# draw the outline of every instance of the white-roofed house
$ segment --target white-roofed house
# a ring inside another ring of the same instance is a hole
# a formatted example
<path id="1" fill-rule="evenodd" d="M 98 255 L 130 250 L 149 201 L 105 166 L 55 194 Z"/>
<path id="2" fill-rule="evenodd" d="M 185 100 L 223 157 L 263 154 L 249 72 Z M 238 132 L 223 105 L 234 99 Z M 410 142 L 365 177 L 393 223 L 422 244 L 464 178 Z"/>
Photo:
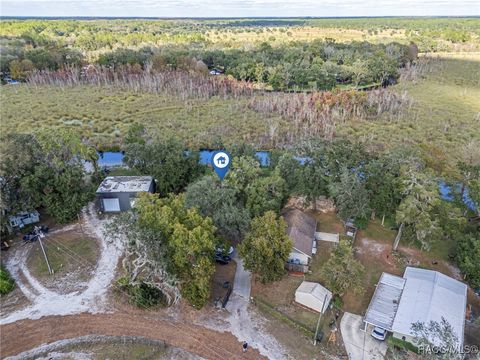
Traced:
<path id="1" fill-rule="evenodd" d="M 464 328 L 467 298 L 467 286 L 459 281 L 436 271 L 417 268 L 407 267 L 402 278 L 397 276 L 386 273 L 382 274 L 364 318 L 365 323 L 382 328 L 392 333 L 394 337 L 415 344 L 415 335 L 412 329 L 412 324 L 420 322 L 428 326 L 431 321 L 441 323 L 443 317 L 451 325 L 459 341 L 458 346 L 463 346 Z M 430 339 L 433 343 L 436 339 Z"/>
<path id="2" fill-rule="evenodd" d="M 414 334 L 411 327 L 412 323 L 421 322 L 428 326 L 431 320 L 440 323 L 443 317 L 452 327 L 454 332 L 458 338 L 459 342 L 458 346 L 463 346 L 464 336 L 464 331 L 467 297 L 467 286 L 463 283 L 441 273 L 436 271 L 410 267 L 407 267 L 403 276 L 406 281 L 392 328 L 393 336 L 410 342 L 414 342 Z"/>
<path id="3" fill-rule="evenodd" d="M 148 192 L 153 193 L 155 188 L 155 184 L 151 176 L 111 176 L 104 179 L 96 191 L 98 201 L 100 209 L 104 212 L 117 212 L 130 210 L 133 206 L 137 195 L 142 192 Z"/>
<path id="4" fill-rule="evenodd" d="M 303 306 L 318 312 L 324 313 L 328 306 L 332 298 L 332 293 L 327 289 L 318 283 L 313 282 L 303 281 L 297 289 L 295 293 L 295 302 Z"/>

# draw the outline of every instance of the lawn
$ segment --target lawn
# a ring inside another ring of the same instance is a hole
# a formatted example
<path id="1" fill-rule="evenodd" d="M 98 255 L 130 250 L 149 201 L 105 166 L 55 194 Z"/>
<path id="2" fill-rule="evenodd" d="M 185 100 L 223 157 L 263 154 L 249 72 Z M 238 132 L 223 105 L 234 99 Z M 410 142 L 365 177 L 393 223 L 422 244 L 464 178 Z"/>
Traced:
<path id="1" fill-rule="evenodd" d="M 357 236 L 361 238 L 365 237 L 367 238 L 374 239 L 379 242 L 393 244 L 395 238 L 397 233 L 396 231 L 391 229 L 391 224 L 386 220 L 384 226 L 381 225 L 381 219 L 376 219 L 370 221 L 365 229 L 358 230 Z"/>
<path id="2" fill-rule="evenodd" d="M 317 221 L 317 230 L 321 232 L 334 233 L 344 234 L 345 228 L 343 223 L 341 219 L 337 216 L 335 212 L 322 212 L 316 211 L 318 212 L 311 212 L 310 215 L 314 216 Z"/>
<path id="3" fill-rule="evenodd" d="M 81 232 L 72 230 L 48 235 L 43 241 L 44 247 L 51 267 L 55 275 L 50 275 L 39 242 L 24 245 L 31 247 L 27 261 L 27 265 L 32 275 L 41 280 L 46 282 L 50 285 L 57 285 L 67 278 L 66 283 L 75 282 L 80 282 L 88 280 L 92 272 L 95 268 L 99 250 L 97 242 L 93 239 L 84 236 Z"/>

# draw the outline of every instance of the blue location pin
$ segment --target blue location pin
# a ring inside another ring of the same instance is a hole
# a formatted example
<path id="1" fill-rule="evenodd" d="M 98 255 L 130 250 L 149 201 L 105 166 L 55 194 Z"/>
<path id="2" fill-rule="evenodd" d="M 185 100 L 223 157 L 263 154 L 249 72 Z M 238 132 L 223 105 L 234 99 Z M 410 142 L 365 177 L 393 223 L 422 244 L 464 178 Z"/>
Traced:
<path id="1" fill-rule="evenodd" d="M 215 171 L 221 180 L 223 180 L 230 166 L 231 160 L 231 158 L 228 152 L 221 150 L 223 151 L 217 151 L 213 153 L 211 159 L 211 163 Z"/>

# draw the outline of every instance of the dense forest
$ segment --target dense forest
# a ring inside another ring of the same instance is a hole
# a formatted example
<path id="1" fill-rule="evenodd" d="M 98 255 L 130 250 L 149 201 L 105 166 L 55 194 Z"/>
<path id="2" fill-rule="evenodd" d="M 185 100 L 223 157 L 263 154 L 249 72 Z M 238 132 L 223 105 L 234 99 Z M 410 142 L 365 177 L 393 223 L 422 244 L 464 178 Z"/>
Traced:
<path id="1" fill-rule="evenodd" d="M 398 69 L 416 58 L 418 51 L 440 51 L 462 46 L 467 50 L 478 50 L 479 19 L 471 18 L 452 22 L 442 19 L 403 19 L 400 23 L 384 19 L 345 19 L 334 22 L 324 19 L 272 20 L 171 20 L 144 21 L 140 20 L 59 20 L 53 21 L 31 20 L 13 20 L 1 21 L 0 34 L 2 47 L 1 70 L 17 80 L 22 80 L 35 70 L 58 70 L 68 66 L 80 66 L 95 64 L 112 67 L 131 65 L 157 70 L 180 69 L 191 71 L 205 71 L 213 69 L 237 79 L 262 83 L 275 90 L 294 89 L 330 89 L 340 84 L 356 86 L 394 83 L 398 77 Z M 347 42 L 342 41 L 342 34 L 352 30 L 362 31 Z"/>

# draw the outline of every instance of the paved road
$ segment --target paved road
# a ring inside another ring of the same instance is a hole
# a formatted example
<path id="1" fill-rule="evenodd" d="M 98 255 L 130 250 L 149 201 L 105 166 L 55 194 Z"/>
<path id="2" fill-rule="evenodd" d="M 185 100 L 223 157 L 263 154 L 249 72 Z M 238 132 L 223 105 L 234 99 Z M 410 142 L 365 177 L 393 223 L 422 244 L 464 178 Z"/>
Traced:
<path id="1" fill-rule="evenodd" d="M 250 298 L 251 284 L 251 273 L 245 270 L 243 266 L 243 260 L 239 258 L 236 253 L 233 259 L 237 264 L 235 276 L 233 289 L 233 293 L 238 295 L 242 297 L 247 300 L 251 299 Z"/>
<path id="2" fill-rule="evenodd" d="M 362 317 L 361 316 L 346 312 L 341 319 L 340 328 L 344 344 L 350 360 L 375 360 L 384 359 L 387 349 L 387 345 L 385 341 L 381 342 L 371 337 L 369 332 L 362 331 L 363 325 Z"/>

